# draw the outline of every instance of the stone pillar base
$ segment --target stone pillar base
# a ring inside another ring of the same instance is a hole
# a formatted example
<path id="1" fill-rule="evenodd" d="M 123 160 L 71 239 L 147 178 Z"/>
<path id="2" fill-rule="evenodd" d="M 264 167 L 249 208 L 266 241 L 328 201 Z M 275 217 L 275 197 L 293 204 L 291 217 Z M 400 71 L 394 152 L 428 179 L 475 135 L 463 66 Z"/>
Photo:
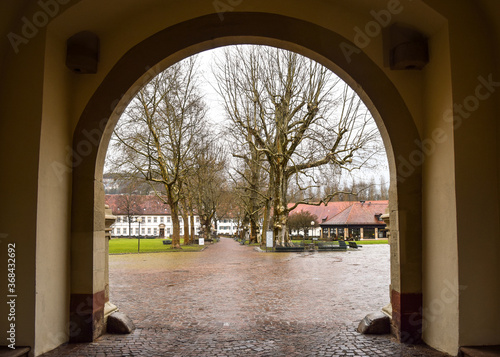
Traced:
<path id="1" fill-rule="evenodd" d="M 104 310 L 104 317 L 107 321 L 108 316 L 115 312 L 119 310 L 118 307 L 108 301 L 105 303 Z"/>
<path id="2" fill-rule="evenodd" d="M 392 290 L 391 293 L 392 315 L 392 330 L 396 337 L 401 343 L 410 344 L 418 344 L 422 342 L 422 293 L 402 293 Z"/>
<path id="3" fill-rule="evenodd" d="M 94 294 L 72 294 L 70 304 L 70 334 L 69 342 L 74 343 L 91 342 L 100 336 L 105 333 L 105 321 L 104 316 L 105 296 L 105 292 L 101 291 Z"/>

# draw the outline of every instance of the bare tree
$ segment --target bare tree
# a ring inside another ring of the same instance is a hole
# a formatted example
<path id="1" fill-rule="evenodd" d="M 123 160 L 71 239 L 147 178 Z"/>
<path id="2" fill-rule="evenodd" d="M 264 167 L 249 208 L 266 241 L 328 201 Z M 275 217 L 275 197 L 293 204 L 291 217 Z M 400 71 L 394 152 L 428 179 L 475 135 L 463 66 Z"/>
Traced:
<path id="1" fill-rule="evenodd" d="M 218 141 L 216 136 L 211 131 L 207 129 L 202 137 L 198 139 L 195 150 L 196 154 L 191 166 L 192 174 L 186 187 L 189 192 L 193 207 L 197 212 L 200 218 L 200 223 L 206 238 L 210 237 L 212 225 L 216 222 L 217 212 L 221 204 L 226 186 L 226 178 L 225 174 L 226 168 L 226 154 L 223 145 Z"/>
<path id="2" fill-rule="evenodd" d="M 302 210 L 298 212 L 291 212 L 289 216 L 288 226 L 290 230 L 296 230 L 298 231 L 303 230 L 304 236 L 310 228 L 318 226 L 318 218 L 316 215 L 312 214 L 308 211 Z M 314 222 L 313 226 L 310 222 Z"/>
<path id="3" fill-rule="evenodd" d="M 182 218 L 183 224 L 183 239 L 184 245 L 189 245 L 191 244 L 190 233 L 190 228 L 189 211 L 190 213 L 188 202 L 186 195 L 187 194 L 182 194 L 180 200 L 180 213 Z"/>
<path id="4" fill-rule="evenodd" d="M 132 228 L 131 226 L 134 220 L 134 218 L 141 214 L 141 210 L 142 196 L 136 195 L 133 188 L 134 186 L 133 182 L 127 185 L 128 188 L 126 193 L 121 194 L 117 197 L 116 206 L 117 211 L 118 210 L 119 214 L 124 216 L 128 223 L 128 229 L 129 237 L 133 236 L 132 235 Z"/>
<path id="5" fill-rule="evenodd" d="M 115 130 L 113 139 L 114 153 L 113 158 L 115 171 L 125 172 L 135 177 L 140 177 L 151 184 L 151 188 L 164 203 L 168 203 L 171 209 L 173 226 L 172 246 L 180 249 L 180 240 L 179 205 L 183 183 L 190 174 L 190 166 L 194 159 L 194 144 L 206 127 L 206 108 L 199 91 L 194 57 L 190 57 L 182 62 L 176 63 L 160 74 L 139 91 L 120 120 Z"/>
<path id="6" fill-rule="evenodd" d="M 237 93 L 233 92 L 230 97 L 225 98 L 225 106 L 230 120 L 226 130 L 232 136 L 231 150 L 234 160 L 234 164 L 230 176 L 236 189 L 234 192 L 239 200 L 243 215 L 241 221 L 242 235 L 249 234 L 250 243 L 257 242 L 257 235 L 260 217 L 266 202 L 269 198 L 262 190 L 264 177 L 269 173 L 265 165 L 265 154 L 259 150 L 259 146 L 252 131 L 259 131 L 258 116 L 258 109 L 259 100 L 255 94 L 258 90 L 257 75 L 247 77 L 252 81 L 247 84 L 254 94 L 252 99 L 249 92 L 246 99 L 236 97 Z M 224 62 L 218 64 L 218 90 L 221 95 L 225 95 L 229 88 L 235 89 L 237 78 L 229 78 L 228 76 L 241 70 L 238 62 L 232 62 L 233 51 L 226 51 Z M 253 60 L 254 52 L 247 53 L 253 59 L 248 62 L 246 70 L 254 73 L 258 71 L 259 61 Z M 242 122 L 246 125 L 238 125 Z"/>
<path id="7" fill-rule="evenodd" d="M 242 47 L 226 50 L 224 62 L 219 63 L 217 72 L 218 90 L 224 101 L 226 113 L 232 124 L 244 134 L 248 133 L 247 142 L 252 149 L 249 156 L 252 160 L 252 150 L 256 152 L 256 157 L 264 156 L 268 167 L 269 189 L 272 198 L 274 238 L 277 244 L 286 245 L 290 243 L 287 226 L 289 212 L 301 203 L 311 203 L 307 197 L 288 208 L 289 183 L 293 179 L 300 191 L 307 191 L 311 184 L 312 172 L 315 168 L 328 164 L 350 171 L 363 166 L 378 152 L 378 145 L 371 145 L 377 135 L 376 126 L 370 125 L 371 117 L 357 95 L 328 70 L 317 63 L 291 52 L 262 46 Z M 339 192 L 333 192 L 314 204 L 325 203 Z"/>

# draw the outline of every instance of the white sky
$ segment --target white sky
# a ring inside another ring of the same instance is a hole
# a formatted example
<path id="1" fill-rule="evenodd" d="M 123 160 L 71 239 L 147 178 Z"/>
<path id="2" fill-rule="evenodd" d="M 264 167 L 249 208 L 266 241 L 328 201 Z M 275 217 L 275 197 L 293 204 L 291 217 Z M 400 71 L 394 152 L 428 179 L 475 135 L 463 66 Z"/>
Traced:
<path id="1" fill-rule="evenodd" d="M 223 58 L 223 52 L 225 47 L 221 47 L 215 49 L 202 52 L 197 55 L 199 68 L 202 75 L 200 83 L 202 91 L 204 92 L 204 98 L 208 106 L 207 116 L 212 123 L 222 128 L 225 123 L 225 114 L 223 105 L 219 95 L 211 85 L 215 85 L 215 77 L 213 76 L 212 67 L 215 63 L 216 57 Z M 383 176 L 386 182 L 389 183 L 389 174 L 387 161 L 385 155 L 377 169 L 373 169 L 369 171 L 365 171 L 355 176 L 364 178 L 368 180 L 372 177 L 378 182 L 379 177 Z"/>
<path id="2" fill-rule="evenodd" d="M 216 80 L 212 72 L 212 67 L 215 63 L 216 58 L 223 58 L 223 51 L 226 46 L 202 52 L 198 54 L 198 61 L 204 80 L 202 84 L 202 90 L 205 92 L 204 97 L 209 107 L 208 113 L 207 114 L 210 121 L 217 125 L 225 122 L 225 114 L 222 102 L 218 93 L 214 89 L 211 84 L 215 84 Z M 360 173 L 361 177 L 365 177 L 368 181 L 371 175 L 378 182 L 379 177 L 383 176 L 388 185 L 389 181 L 389 174 L 388 165 L 385 155 L 377 169 L 372 169 L 368 171 L 364 170 Z M 355 177 L 360 177 L 359 174 Z"/>
<path id="3" fill-rule="evenodd" d="M 211 85 L 215 85 L 215 77 L 213 76 L 212 67 L 215 63 L 216 57 L 222 58 L 224 49 L 224 46 L 219 48 L 202 52 L 198 54 L 198 61 L 204 80 L 202 83 L 202 89 L 204 93 L 204 97 L 209 107 L 208 116 L 212 122 L 217 123 L 225 120 L 225 114 L 221 98 Z"/>

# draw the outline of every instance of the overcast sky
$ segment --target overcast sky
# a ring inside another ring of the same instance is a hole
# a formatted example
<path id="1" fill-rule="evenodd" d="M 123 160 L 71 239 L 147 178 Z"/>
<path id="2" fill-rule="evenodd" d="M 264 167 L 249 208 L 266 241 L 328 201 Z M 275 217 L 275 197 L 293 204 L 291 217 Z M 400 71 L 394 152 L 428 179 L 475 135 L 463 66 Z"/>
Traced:
<path id="1" fill-rule="evenodd" d="M 223 55 L 224 47 L 214 49 L 202 52 L 196 55 L 201 73 L 201 89 L 204 94 L 204 98 L 208 106 L 208 117 L 211 122 L 222 128 L 226 124 L 225 117 L 224 108 L 220 97 L 213 87 L 216 81 L 212 69 L 215 63 L 217 57 L 222 59 Z M 388 167 L 385 154 L 378 167 L 369 171 L 360 172 L 355 176 L 369 179 L 370 176 L 374 177 L 377 181 L 380 176 L 384 177 L 387 183 L 389 182 L 389 176 Z"/>
<path id="2" fill-rule="evenodd" d="M 205 92 L 204 97 L 209 107 L 208 116 L 214 124 L 223 124 L 225 121 L 225 115 L 223 105 L 220 97 L 213 87 L 216 81 L 213 75 L 212 68 L 217 58 L 222 59 L 225 46 L 202 52 L 198 54 L 198 61 L 203 78 L 205 79 L 202 84 L 202 90 Z M 389 182 L 389 172 L 386 157 L 385 155 L 382 159 L 378 168 L 359 173 L 362 176 L 373 176 L 377 181 L 380 176 L 384 177 L 387 183 Z M 376 125 L 374 121 L 372 122 Z"/>

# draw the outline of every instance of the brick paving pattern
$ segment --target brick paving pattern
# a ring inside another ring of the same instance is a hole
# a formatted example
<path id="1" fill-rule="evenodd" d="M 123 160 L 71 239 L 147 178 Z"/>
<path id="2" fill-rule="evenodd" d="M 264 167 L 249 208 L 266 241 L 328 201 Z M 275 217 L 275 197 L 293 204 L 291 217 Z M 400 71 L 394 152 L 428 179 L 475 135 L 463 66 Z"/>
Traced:
<path id="1" fill-rule="evenodd" d="M 359 321 L 368 313 L 378 310 L 389 302 L 389 247 L 385 245 L 366 246 L 357 251 L 309 253 L 259 253 L 230 239 L 223 239 L 200 253 L 164 253 L 117 255 L 110 257 L 110 273 L 111 301 L 133 320 L 137 328 L 131 335 L 106 335 L 89 344 L 65 345 L 42 356 L 48 357 L 111 356 L 339 356 L 445 356 L 422 346 L 415 347 L 398 344 L 389 336 L 360 335 L 356 330 Z"/>

